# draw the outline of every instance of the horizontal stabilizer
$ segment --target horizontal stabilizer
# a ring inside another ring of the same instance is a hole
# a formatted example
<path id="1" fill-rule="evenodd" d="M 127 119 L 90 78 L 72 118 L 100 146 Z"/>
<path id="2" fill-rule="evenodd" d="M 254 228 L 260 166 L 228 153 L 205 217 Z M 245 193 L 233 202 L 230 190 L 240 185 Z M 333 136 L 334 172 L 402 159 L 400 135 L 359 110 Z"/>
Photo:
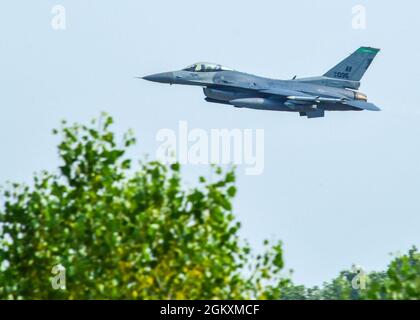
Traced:
<path id="1" fill-rule="evenodd" d="M 362 110 L 377 111 L 381 111 L 381 109 L 372 103 L 361 101 L 351 100 L 353 101 L 346 101 L 345 104 Z"/>

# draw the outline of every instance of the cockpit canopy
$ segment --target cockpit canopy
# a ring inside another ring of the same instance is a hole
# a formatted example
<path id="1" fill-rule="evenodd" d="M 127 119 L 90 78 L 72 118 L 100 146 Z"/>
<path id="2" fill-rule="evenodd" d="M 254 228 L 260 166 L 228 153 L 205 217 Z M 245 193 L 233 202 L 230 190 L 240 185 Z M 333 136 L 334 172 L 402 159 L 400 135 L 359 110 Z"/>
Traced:
<path id="1" fill-rule="evenodd" d="M 217 64 L 201 62 L 200 63 L 196 63 L 187 67 L 183 69 L 184 71 L 197 72 L 213 72 L 228 71 L 232 71 L 234 70 Z"/>

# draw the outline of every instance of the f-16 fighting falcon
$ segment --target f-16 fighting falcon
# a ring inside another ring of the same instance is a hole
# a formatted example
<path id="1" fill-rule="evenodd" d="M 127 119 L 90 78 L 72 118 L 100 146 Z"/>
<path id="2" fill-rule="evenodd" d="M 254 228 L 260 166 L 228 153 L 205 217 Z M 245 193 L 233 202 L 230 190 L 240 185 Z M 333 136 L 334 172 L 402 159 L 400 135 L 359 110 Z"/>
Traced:
<path id="1" fill-rule="evenodd" d="M 179 71 L 160 73 L 143 77 L 145 80 L 162 83 L 201 86 L 208 102 L 225 104 L 240 108 L 294 112 L 298 112 L 300 116 L 305 116 L 309 118 L 317 118 L 324 117 L 326 111 L 359 111 L 363 110 L 380 111 L 373 103 L 369 103 L 366 95 L 357 91 L 361 85 L 360 81 L 380 50 L 368 47 L 361 47 L 344 60 L 320 77 L 303 78 L 288 80 L 278 80 L 261 77 L 237 71 L 217 64 L 207 63 L 197 63 Z"/>

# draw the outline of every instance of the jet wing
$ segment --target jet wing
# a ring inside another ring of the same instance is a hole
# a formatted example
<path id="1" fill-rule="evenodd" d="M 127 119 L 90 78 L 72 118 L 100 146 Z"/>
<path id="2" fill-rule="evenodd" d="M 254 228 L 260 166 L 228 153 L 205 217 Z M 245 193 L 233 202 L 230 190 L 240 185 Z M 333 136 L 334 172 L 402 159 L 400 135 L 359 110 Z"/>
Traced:
<path id="1" fill-rule="evenodd" d="M 317 96 L 288 96 L 287 99 L 293 101 L 302 102 L 306 102 L 323 103 L 321 102 L 328 103 L 343 103 L 347 100 L 344 98 L 329 98 Z"/>
<path id="2" fill-rule="evenodd" d="M 350 101 L 346 101 L 345 104 L 362 110 L 377 111 L 381 111 L 381 109 L 372 103 L 367 102 L 363 101 L 352 100 Z"/>
<path id="3" fill-rule="evenodd" d="M 275 89 L 264 89 L 259 91 L 262 93 L 269 94 L 271 95 L 280 96 L 288 100 L 293 101 L 297 103 L 301 102 L 302 103 L 320 103 L 324 102 L 333 103 L 342 103 L 347 100 L 344 98 L 330 98 L 317 96 L 313 96 L 297 91 L 290 90 L 286 89 L 277 88 Z"/>
<path id="4" fill-rule="evenodd" d="M 270 89 L 265 89 L 259 90 L 259 92 L 272 95 L 285 97 L 292 96 L 303 96 L 310 97 L 310 96 L 305 94 L 298 91 L 291 90 L 279 88 L 274 88 Z"/>
<path id="5" fill-rule="evenodd" d="M 296 91 L 286 89 L 278 88 L 273 89 L 267 89 L 259 90 L 259 92 L 276 96 L 280 96 L 293 104 L 304 104 L 317 103 L 315 104 L 324 103 L 340 103 L 351 106 L 355 108 L 363 110 L 376 111 L 382 110 L 372 103 L 356 100 L 349 100 L 346 98 L 332 98 L 308 95 L 304 93 Z"/>

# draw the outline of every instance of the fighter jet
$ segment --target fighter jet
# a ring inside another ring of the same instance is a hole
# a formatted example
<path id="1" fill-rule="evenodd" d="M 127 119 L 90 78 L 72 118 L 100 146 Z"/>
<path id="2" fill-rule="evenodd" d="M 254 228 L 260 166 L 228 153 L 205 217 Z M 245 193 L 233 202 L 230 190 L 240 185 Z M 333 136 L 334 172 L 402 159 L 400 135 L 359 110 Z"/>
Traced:
<path id="1" fill-rule="evenodd" d="M 294 78 L 290 80 L 281 80 L 266 78 L 233 70 L 218 64 L 208 63 L 197 63 L 178 71 L 161 73 L 145 76 L 145 80 L 161 83 L 198 86 L 203 88 L 206 102 L 225 104 L 240 108 L 278 111 L 295 112 L 302 116 L 309 118 L 320 118 L 325 116 L 325 111 L 381 111 L 374 103 L 369 103 L 366 95 L 358 91 L 360 87 L 362 78 L 380 50 L 375 48 L 367 47 L 361 47 L 352 54 L 322 76 L 306 78 Z"/>

